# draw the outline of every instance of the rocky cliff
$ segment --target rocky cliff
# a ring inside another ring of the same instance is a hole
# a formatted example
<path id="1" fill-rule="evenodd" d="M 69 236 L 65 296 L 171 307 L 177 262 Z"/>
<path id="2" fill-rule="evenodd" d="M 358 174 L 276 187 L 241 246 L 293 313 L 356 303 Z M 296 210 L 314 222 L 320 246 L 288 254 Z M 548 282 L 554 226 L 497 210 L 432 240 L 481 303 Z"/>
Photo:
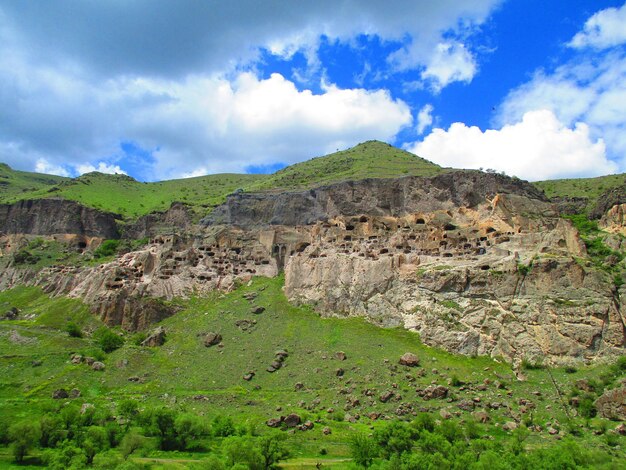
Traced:
<path id="1" fill-rule="evenodd" d="M 44 235 L 65 234 L 79 235 L 89 237 L 97 237 L 105 239 L 119 238 L 119 234 L 115 215 L 99 211 L 82 205 L 77 202 L 59 199 L 36 199 L 34 200 L 24 200 L 9 205 L 0 203 L 0 233 L 5 235 L 14 234 Z"/>
<path id="2" fill-rule="evenodd" d="M 284 270 L 286 295 L 292 302 L 311 305 L 323 315 L 362 316 L 381 326 L 402 326 L 418 333 L 424 343 L 467 355 L 487 354 L 518 362 L 523 358 L 556 363 L 596 359 L 624 353 L 626 307 L 621 306 L 620 293 L 609 275 L 593 266 L 574 226 L 559 218 L 553 206 L 530 184 L 499 175 L 476 172 L 452 172 L 431 178 L 414 177 L 341 183 L 311 190 L 282 193 L 234 194 L 199 225 L 179 235 L 155 235 L 147 246 L 101 266 L 80 268 L 54 267 L 37 272 L 9 268 L 1 275 L 0 289 L 20 283 L 40 285 L 52 293 L 81 297 L 106 321 L 132 329 L 145 327 L 148 323 L 175 312 L 162 300 L 220 289 L 227 290 L 255 275 L 274 276 Z M 151 226 L 147 221 L 142 233 L 148 233 Z"/>

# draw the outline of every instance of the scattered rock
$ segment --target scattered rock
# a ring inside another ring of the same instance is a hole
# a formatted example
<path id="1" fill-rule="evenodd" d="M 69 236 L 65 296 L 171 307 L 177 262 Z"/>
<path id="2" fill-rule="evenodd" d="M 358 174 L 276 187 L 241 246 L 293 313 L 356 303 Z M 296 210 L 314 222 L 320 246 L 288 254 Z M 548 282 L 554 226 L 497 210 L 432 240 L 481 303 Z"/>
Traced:
<path id="1" fill-rule="evenodd" d="M 264 312 L 265 311 L 265 307 L 260 306 L 256 306 L 252 308 L 251 311 L 252 314 L 260 314 Z"/>
<path id="2" fill-rule="evenodd" d="M 475 405 L 474 401 L 468 400 L 461 400 L 457 405 L 461 410 L 468 411 L 473 411 L 475 407 Z"/>
<path id="3" fill-rule="evenodd" d="M 271 363 L 270 367 L 274 368 L 276 370 L 280 369 L 282 366 L 282 362 L 276 360 Z"/>
<path id="4" fill-rule="evenodd" d="M 56 390 L 52 393 L 52 398 L 55 399 L 64 399 L 69 398 L 69 394 L 68 393 L 65 389 L 61 388 Z"/>
<path id="5" fill-rule="evenodd" d="M 222 340 L 222 335 L 218 333 L 211 332 L 207 333 L 204 339 L 204 343 L 205 347 L 210 347 L 219 344 Z"/>
<path id="6" fill-rule="evenodd" d="M 38 367 L 42 365 L 43 363 L 43 361 L 41 360 L 34 360 L 31 362 L 31 366 L 34 367 Z"/>
<path id="7" fill-rule="evenodd" d="M 156 347 L 160 346 L 164 344 L 166 339 L 166 331 L 164 327 L 160 326 L 153 331 L 152 331 L 150 335 L 142 342 L 142 346 L 152 347 Z"/>
<path id="8" fill-rule="evenodd" d="M 280 418 L 273 418 L 269 419 L 266 423 L 267 426 L 273 428 L 279 428 L 281 424 L 283 419 L 282 417 Z"/>
<path id="9" fill-rule="evenodd" d="M 129 378 L 128 376 L 128 381 L 133 382 L 140 382 L 140 377 L 136 376 L 130 376 Z"/>
<path id="10" fill-rule="evenodd" d="M 382 403 L 386 403 L 394 396 L 394 392 L 389 390 L 384 392 L 379 396 L 379 399 Z"/>
<path id="11" fill-rule="evenodd" d="M 339 351 L 335 353 L 335 358 L 340 361 L 343 361 L 347 359 L 347 355 L 343 351 Z"/>
<path id="12" fill-rule="evenodd" d="M 299 415 L 292 413 L 285 417 L 283 421 L 285 425 L 287 428 L 291 428 L 295 427 L 301 423 L 301 419 Z"/>
<path id="13" fill-rule="evenodd" d="M 299 382 L 295 384 L 294 388 L 296 391 L 300 391 L 300 390 L 304 389 L 304 384 L 300 382 Z"/>
<path id="14" fill-rule="evenodd" d="M 85 362 L 88 366 L 92 366 L 96 361 L 95 360 L 95 358 L 86 356 L 88 357 L 85 357 Z"/>
<path id="15" fill-rule="evenodd" d="M 452 414 L 447 410 L 443 409 L 441 409 L 439 415 L 440 413 L 441 418 L 447 420 L 452 418 Z"/>
<path id="16" fill-rule="evenodd" d="M 312 421 L 308 420 L 301 425 L 299 427 L 300 430 L 305 431 L 313 429 L 314 425 L 314 424 Z"/>
<path id="17" fill-rule="evenodd" d="M 92 370 L 97 371 L 104 371 L 106 367 L 105 364 L 99 361 L 95 361 L 91 366 Z"/>
<path id="18" fill-rule="evenodd" d="M 415 367 L 419 366 L 420 360 L 415 354 L 408 352 L 404 354 L 403 354 L 399 360 L 399 364 L 411 367 Z"/>
<path id="19" fill-rule="evenodd" d="M 252 292 L 244 293 L 243 298 L 249 301 L 253 301 L 257 296 L 258 295 L 256 291 L 255 293 L 254 291 Z"/>
<path id="20" fill-rule="evenodd" d="M 342 368 L 338 368 L 337 370 L 336 368 L 335 375 L 338 377 L 343 377 L 345 373 L 345 370 Z"/>
<path id="21" fill-rule="evenodd" d="M 73 388 L 69 393 L 69 398 L 78 398 L 81 396 L 81 392 L 79 389 Z"/>
<path id="22" fill-rule="evenodd" d="M 507 422 L 502 425 L 502 429 L 506 431 L 512 431 L 516 429 L 517 429 L 518 425 L 516 422 L 510 421 L 508 422 Z"/>
<path id="23" fill-rule="evenodd" d="M 194 400 L 199 401 L 208 401 L 209 399 L 209 397 L 205 395 L 200 394 L 198 395 L 194 395 L 193 398 Z"/>
<path id="24" fill-rule="evenodd" d="M 626 435 L 626 425 L 623 423 L 622 423 L 615 427 L 615 432 L 620 435 Z"/>
<path id="25" fill-rule="evenodd" d="M 19 314 L 19 309 L 15 307 L 11 307 L 4 315 L 3 318 L 7 320 L 13 320 L 17 318 Z"/>
<path id="26" fill-rule="evenodd" d="M 83 356 L 81 355 L 76 354 L 71 357 L 71 363 L 74 364 L 80 364 L 83 360 Z"/>
<path id="27" fill-rule="evenodd" d="M 243 379 L 247 381 L 251 381 L 254 376 L 255 376 L 255 372 L 251 371 L 249 372 L 243 376 Z"/>
<path id="28" fill-rule="evenodd" d="M 332 432 L 330 428 L 328 427 L 324 427 L 322 431 L 323 434 L 326 435 L 330 435 Z"/>
<path id="29" fill-rule="evenodd" d="M 484 411 L 477 411 L 472 414 L 472 415 L 478 422 L 484 424 L 490 421 L 490 417 L 488 413 Z"/>
<path id="30" fill-rule="evenodd" d="M 609 419 L 622 421 L 626 419 L 626 387 L 622 386 L 622 387 L 606 391 L 596 400 L 595 405 L 600 416 Z"/>
<path id="31" fill-rule="evenodd" d="M 449 388 L 441 385 L 430 385 L 425 389 L 417 393 L 425 400 L 438 399 L 446 398 L 449 392 Z"/>
<path id="32" fill-rule="evenodd" d="M 558 430 L 552 427 L 549 427 L 547 430 L 550 435 L 556 435 L 560 432 Z"/>
<path id="33" fill-rule="evenodd" d="M 279 356 L 281 359 L 282 360 L 286 359 L 289 355 L 287 351 L 285 350 L 278 350 L 275 352 L 275 356 L 278 358 Z"/>

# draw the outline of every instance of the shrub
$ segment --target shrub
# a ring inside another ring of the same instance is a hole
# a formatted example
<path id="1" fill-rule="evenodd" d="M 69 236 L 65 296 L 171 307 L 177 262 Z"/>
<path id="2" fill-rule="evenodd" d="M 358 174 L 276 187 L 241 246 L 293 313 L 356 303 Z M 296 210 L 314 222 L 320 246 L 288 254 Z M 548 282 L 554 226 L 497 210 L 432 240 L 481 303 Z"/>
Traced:
<path id="1" fill-rule="evenodd" d="M 226 437 L 231 436 L 235 434 L 235 427 L 233 422 L 231 418 L 220 415 L 218 415 L 213 421 L 211 429 L 213 436 L 218 437 Z"/>
<path id="2" fill-rule="evenodd" d="M 69 322 L 66 326 L 65 330 L 69 335 L 71 337 L 78 338 L 82 338 L 83 334 L 80 328 L 77 324 L 73 322 Z"/>
<path id="3" fill-rule="evenodd" d="M 115 333 L 108 328 L 103 326 L 99 328 L 95 331 L 93 336 L 99 346 L 104 352 L 109 353 L 121 347 L 124 343 L 124 339 L 119 335 Z"/>
<path id="4" fill-rule="evenodd" d="M 119 240 L 105 240 L 94 252 L 94 257 L 99 258 L 110 256 L 114 255 L 117 252 L 120 242 Z"/>
<path id="5" fill-rule="evenodd" d="M 353 434 L 349 442 L 350 454 L 354 462 L 358 465 L 366 468 L 371 466 L 373 459 L 377 457 L 378 453 L 378 448 L 375 441 L 363 433 L 360 432 Z"/>
<path id="6" fill-rule="evenodd" d="M 17 463 L 23 463 L 24 458 L 31 449 L 35 447 L 39 440 L 40 436 L 39 426 L 32 422 L 20 422 L 13 425 L 9 428 L 9 439 L 11 442 L 11 448 L 14 458 Z"/>

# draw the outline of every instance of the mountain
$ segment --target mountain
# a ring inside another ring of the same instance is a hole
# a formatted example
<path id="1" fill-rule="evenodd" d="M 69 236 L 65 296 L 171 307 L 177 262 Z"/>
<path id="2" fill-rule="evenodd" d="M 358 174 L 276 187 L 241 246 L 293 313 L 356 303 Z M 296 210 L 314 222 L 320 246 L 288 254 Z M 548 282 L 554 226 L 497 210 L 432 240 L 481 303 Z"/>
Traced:
<path id="1" fill-rule="evenodd" d="M 28 456 L 30 466 L 120 468 L 269 468 L 292 451 L 285 468 L 351 468 L 359 462 L 386 468 L 399 462 L 407 468 L 450 468 L 461 465 L 494 466 L 494 459 L 513 468 L 618 467 L 625 458 L 625 427 L 610 420 L 625 420 L 626 347 L 626 205 L 620 185 L 591 194 L 596 184 L 581 189 L 582 204 L 559 182 L 548 196 L 537 185 L 492 172 L 444 169 L 381 142 L 367 142 L 349 150 L 295 165 L 272 175 L 221 175 L 143 184 L 126 176 L 89 173 L 75 179 L 33 181 L 5 167 L 6 174 L 30 190 L 19 192 L 10 185 L 0 213 L 0 465 Z M 598 218 L 575 209 L 592 204 Z"/>

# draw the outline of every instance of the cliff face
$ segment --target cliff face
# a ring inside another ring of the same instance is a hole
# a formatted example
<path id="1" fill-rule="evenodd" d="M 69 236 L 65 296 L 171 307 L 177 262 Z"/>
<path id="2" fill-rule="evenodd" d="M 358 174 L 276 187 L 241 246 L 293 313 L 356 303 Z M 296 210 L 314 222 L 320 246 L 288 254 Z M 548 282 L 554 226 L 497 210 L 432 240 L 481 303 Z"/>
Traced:
<path id="1" fill-rule="evenodd" d="M 123 255 L 109 264 L 87 268 L 49 268 L 38 273 L 8 269 L 0 277 L 0 289 L 21 283 L 40 285 L 52 293 L 81 297 L 106 321 L 130 329 L 145 328 L 150 322 L 175 313 L 166 303 L 149 299 L 167 299 L 220 289 L 227 290 L 255 275 L 275 276 L 284 269 L 286 296 L 294 303 L 311 305 L 323 315 L 362 316 L 381 326 L 401 326 L 419 333 L 424 343 L 460 353 L 500 356 L 518 363 L 523 357 L 555 363 L 590 360 L 624 352 L 626 312 L 610 276 L 585 263 L 586 249 L 570 222 L 558 218 L 553 206 L 531 185 L 499 175 L 474 172 L 453 172 L 432 178 L 406 178 L 352 182 L 292 193 L 234 194 L 205 221 L 203 226 L 180 236 L 155 236 L 144 249 Z M 155 225 L 148 221 L 137 232 L 149 233 Z"/>
<path id="2" fill-rule="evenodd" d="M 37 200 L 24 200 L 10 205 L 0 204 L 0 232 L 8 234 L 50 235 L 57 234 L 69 234 L 108 239 L 119 238 L 115 214 L 107 213 L 83 206 L 77 202 L 57 199 L 39 199 Z"/>
<path id="3" fill-rule="evenodd" d="M 229 196 L 225 204 L 215 209 L 212 214 L 201 221 L 206 225 L 218 225 L 225 224 L 246 227 L 269 225 L 306 225 L 340 216 L 364 214 L 376 216 L 400 216 L 418 212 L 426 212 L 462 207 L 474 207 L 499 194 L 513 193 L 532 199 L 545 201 L 545 195 L 529 183 L 500 175 L 471 171 L 454 171 L 430 178 L 418 177 L 408 177 L 393 179 L 375 179 L 345 182 L 304 191 L 276 193 L 241 193 Z"/>

